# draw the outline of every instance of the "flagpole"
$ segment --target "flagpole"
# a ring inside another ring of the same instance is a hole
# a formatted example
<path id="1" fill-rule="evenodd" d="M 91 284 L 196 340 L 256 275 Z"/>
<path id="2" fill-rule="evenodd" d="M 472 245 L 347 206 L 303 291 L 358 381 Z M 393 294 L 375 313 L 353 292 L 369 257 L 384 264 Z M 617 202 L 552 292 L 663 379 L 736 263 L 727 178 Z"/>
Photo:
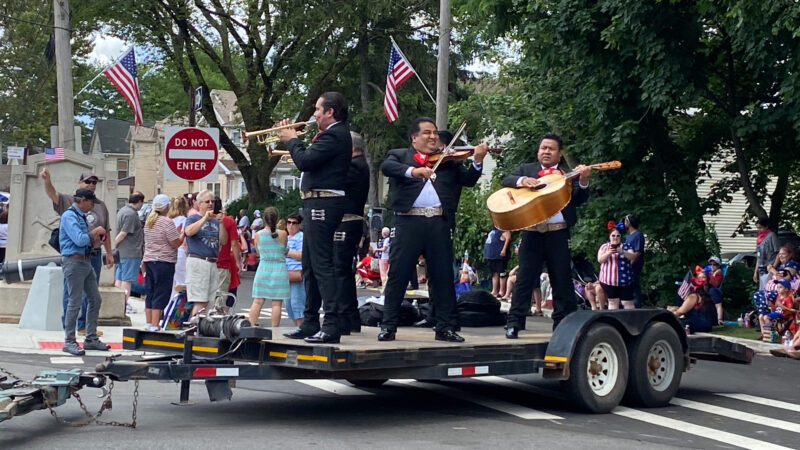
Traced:
<path id="1" fill-rule="evenodd" d="M 106 70 L 114 65 L 134 47 L 132 45 L 129 49 L 121 53 L 119 57 L 113 61 L 102 70 L 91 80 L 73 97 L 73 100 L 77 99 L 78 96 L 83 92 L 98 78 L 103 75 Z"/>
<path id="2" fill-rule="evenodd" d="M 418 74 L 418 72 L 413 67 L 406 56 L 404 54 L 395 41 L 391 35 L 390 39 L 394 47 L 409 66 L 412 70 L 412 71 L 418 79 L 427 94 L 435 106 L 436 105 L 436 101 Z"/>

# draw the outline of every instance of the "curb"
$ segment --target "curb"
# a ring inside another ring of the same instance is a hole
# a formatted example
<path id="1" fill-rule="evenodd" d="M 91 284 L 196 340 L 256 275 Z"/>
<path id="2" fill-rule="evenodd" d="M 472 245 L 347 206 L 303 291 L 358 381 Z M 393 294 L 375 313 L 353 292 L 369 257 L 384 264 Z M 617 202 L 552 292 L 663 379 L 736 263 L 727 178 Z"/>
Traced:
<path id="1" fill-rule="evenodd" d="M 720 338 L 730 342 L 743 345 L 751 349 L 759 355 L 765 356 L 763 355 L 772 356 L 769 350 L 778 349 L 785 347 L 781 344 L 774 344 L 753 340 L 720 335 L 711 333 L 694 333 L 694 335 Z"/>

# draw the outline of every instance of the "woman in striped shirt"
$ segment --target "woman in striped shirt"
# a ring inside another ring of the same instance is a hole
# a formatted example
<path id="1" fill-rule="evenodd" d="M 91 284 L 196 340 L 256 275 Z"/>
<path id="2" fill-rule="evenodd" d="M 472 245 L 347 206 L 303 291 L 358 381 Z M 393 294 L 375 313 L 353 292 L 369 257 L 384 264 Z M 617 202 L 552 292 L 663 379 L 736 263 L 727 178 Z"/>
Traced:
<path id="1" fill-rule="evenodd" d="M 159 194 L 153 200 L 152 212 L 147 217 L 144 228 L 144 250 L 143 263 L 145 267 L 145 291 L 146 295 L 145 308 L 148 331 L 157 331 L 163 310 L 169 301 L 177 257 L 177 248 L 183 243 L 184 233 L 178 231 L 174 223 L 167 215 L 170 204 L 169 198 L 163 194 Z"/>
<path id="2" fill-rule="evenodd" d="M 598 251 L 597 259 L 600 264 L 599 280 L 602 288 L 602 292 L 608 300 L 608 309 L 619 309 L 620 299 L 624 309 L 634 309 L 633 297 L 631 259 L 634 253 L 629 245 L 621 242 L 621 232 L 615 227 L 610 230 L 609 242 L 603 244 Z M 603 299 L 598 299 L 601 303 Z"/>

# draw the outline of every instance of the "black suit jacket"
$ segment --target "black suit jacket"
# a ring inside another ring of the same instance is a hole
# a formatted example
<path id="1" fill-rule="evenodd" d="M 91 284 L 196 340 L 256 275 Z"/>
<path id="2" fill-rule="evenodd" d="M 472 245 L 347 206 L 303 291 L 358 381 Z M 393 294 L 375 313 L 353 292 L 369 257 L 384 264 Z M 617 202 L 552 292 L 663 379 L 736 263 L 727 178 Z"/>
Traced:
<path id="1" fill-rule="evenodd" d="M 286 144 L 295 165 L 303 173 L 302 177 L 301 190 L 306 191 L 313 189 L 332 189 L 341 190 L 345 189 L 352 151 L 352 142 L 349 129 L 345 123 L 338 123 L 319 134 L 311 145 L 307 149 L 299 138 L 292 139 Z"/>
<path id="2" fill-rule="evenodd" d="M 417 152 L 412 148 L 390 150 L 381 167 L 382 173 L 389 178 L 389 192 L 390 202 L 389 207 L 395 211 L 406 212 L 410 209 L 422 190 L 426 180 L 419 178 L 409 178 L 404 175 L 409 167 L 421 167 L 412 156 Z M 475 169 L 470 162 L 468 168 L 461 162 L 452 162 L 443 162 L 436 171 L 436 181 L 432 182 L 442 205 L 444 215 L 453 225 L 462 187 L 475 186 L 482 172 Z"/>
<path id="3" fill-rule="evenodd" d="M 571 227 L 577 222 L 577 212 L 576 207 L 586 202 L 589 196 L 588 188 L 584 189 L 580 188 L 578 177 L 572 179 L 572 194 L 571 199 L 565 208 L 561 211 L 568 226 Z M 503 187 L 517 187 L 517 183 L 518 179 L 524 176 L 526 177 L 539 178 L 539 171 L 543 168 L 538 161 L 534 163 L 526 163 L 522 164 L 513 172 L 502 180 Z M 562 162 L 557 167 L 566 173 L 572 171 L 566 164 Z"/>
<path id="4" fill-rule="evenodd" d="M 360 215 L 364 215 L 364 207 L 368 196 L 370 185 L 370 179 L 369 168 L 364 155 L 360 154 L 352 157 L 349 167 L 345 191 L 348 204 L 345 213 Z"/>

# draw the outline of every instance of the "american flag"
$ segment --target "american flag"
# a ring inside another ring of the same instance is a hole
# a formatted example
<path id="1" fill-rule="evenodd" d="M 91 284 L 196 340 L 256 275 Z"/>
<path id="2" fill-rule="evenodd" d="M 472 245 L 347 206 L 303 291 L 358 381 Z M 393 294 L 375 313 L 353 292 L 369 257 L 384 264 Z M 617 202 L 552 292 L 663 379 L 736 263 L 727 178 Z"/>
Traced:
<path id="1" fill-rule="evenodd" d="M 45 161 L 54 161 L 63 160 L 65 157 L 64 153 L 64 149 L 60 147 L 54 148 L 45 148 Z"/>
<path id="2" fill-rule="evenodd" d="M 620 253 L 612 253 L 605 263 L 601 264 L 599 279 L 601 282 L 611 286 L 626 286 L 632 282 L 632 271 L 630 261 Z M 600 252 L 608 251 L 610 244 L 606 243 L 600 248 Z M 629 244 L 622 244 L 622 250 L 630 250 Z"/>
<path id="3" fill-rule="evenodd" d="M 402 56 L 399 50 L 393 42 L 389 60 L 384 103 L 384 112 L 389 122 L 394 122 L 398 117 L 396 89 L 411 76 L 414 72 L 412 68 Z"/>
<path id="4" fill-rule="evenodd" d="M 107 69 L 102 73 L 110 80 L 125 98 L 132 109 L 134 113 L 134 123 L 136 127 L 142 124 L 142 114 L 136 66 L 135 56 L 133 47 L 131 47 L 118 62 Z"/>

